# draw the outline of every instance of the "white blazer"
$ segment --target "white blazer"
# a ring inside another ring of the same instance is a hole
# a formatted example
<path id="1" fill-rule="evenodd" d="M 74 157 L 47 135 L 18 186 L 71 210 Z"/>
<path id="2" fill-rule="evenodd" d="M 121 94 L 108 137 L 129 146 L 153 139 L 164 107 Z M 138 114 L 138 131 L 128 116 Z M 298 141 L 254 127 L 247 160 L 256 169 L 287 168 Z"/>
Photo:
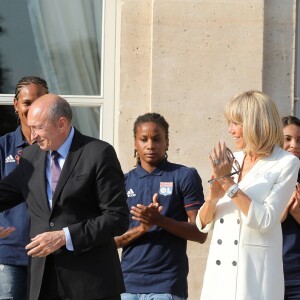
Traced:
<path id="1" fill-rule="evenodd" d="M 299 159 L 276 146 L 271 156 L 259 160 L 239 183 L 239 187 L 252 200 L 247 217 L 239 211 L 233 201 L 226 194 L 217 204 L 214 221 L 202 229 L 199 216 L 197 219 L 197 226 L 204 233 L 214 228 L 211 241 L 201 296 L 201 300 L 284 300 L 284 285 L 282 259 L 282 236 L 280 218 L 294 190 L 299 169 Z M 234 154 L 241 165 L 244 158 L 243 151 Z M 237 183 L 238 176 L 234 176 Z"/>

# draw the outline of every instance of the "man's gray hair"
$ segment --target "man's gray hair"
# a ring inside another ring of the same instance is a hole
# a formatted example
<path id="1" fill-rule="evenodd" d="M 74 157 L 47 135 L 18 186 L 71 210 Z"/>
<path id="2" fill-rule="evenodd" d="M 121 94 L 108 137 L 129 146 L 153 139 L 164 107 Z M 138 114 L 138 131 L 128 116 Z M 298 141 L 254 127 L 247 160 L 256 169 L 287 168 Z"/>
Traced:
<path id="1" fill-rule="evenodd" d="M 50 107 L 49 114 L 48 114 L 50 122 L 54 122 L 58 120 L 61 117 L 65 117 L 70 123 L 72 119 L 72 111 L 70 105 L 67 101 L 67 100 L 61 97 L 58 97 L 54 104 Z"/>

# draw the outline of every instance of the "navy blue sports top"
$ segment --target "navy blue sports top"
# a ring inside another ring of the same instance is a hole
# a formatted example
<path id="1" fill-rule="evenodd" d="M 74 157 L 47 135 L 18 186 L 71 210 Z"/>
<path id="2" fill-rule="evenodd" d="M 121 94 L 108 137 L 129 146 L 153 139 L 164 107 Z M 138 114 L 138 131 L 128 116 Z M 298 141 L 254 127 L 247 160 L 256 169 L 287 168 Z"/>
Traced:
<path id="1" fill-rule="evenodd" d="M 22 203 L 10 209 L 0 213 L 0 226 L 7 227 L 14 226 L 17 230 L 4 239 L 0 239 L 0 264 L 17 265 L 26 266 L 28 263 L 28 256 L 25 247 L 29 242 L 29 218 L 27 210 L 26 203 Z M 22 135 L 20 125 L 15 132 L 10 132 L 5 135 L 0 137 L 0 179 L 2 179 L 15 169 L 20 158 L 23 148 L 28 145 L 24 140 Z"/>
<path id="2" fill-rule="evenodd" d="M 283 241 L 283 257 L 284 277 L 286 286 L 296 286 L 294 285 L 300 286 L 300 226 L 292 216 L 288 213 L 286 220 L 282 223 Z M 300 177 L 298 174 L 298 182 L 300 182 Z"/>
<path id="3" fill-rule="evenodd" d="M 187 289 L 188 261 L 186 253 L 187 241 L 172 234 L 154 225 L 148 232 L 123 249 L 122 256 L 122 268 L 124 276 L 126 291 L 130 293 L 168 293 L 187 298 Z M 147 206 L 152 202 L 152 198 L 155 193 L 159 193 L 158 200 L 163 207 L 162 214 L 179 221 L 188 222 L 187 210 L 198 210 L 204 201 L 201 178 L 195 169 L 176 164 L 163 160 L 153 172 L 149 173 L 139 165 L 134 169 L 125 175 L 128 206 L 130 207 L 137 204 L 142 204 Z M 130 227 L 137 227 L 140 223 L 131 219 Z"/>

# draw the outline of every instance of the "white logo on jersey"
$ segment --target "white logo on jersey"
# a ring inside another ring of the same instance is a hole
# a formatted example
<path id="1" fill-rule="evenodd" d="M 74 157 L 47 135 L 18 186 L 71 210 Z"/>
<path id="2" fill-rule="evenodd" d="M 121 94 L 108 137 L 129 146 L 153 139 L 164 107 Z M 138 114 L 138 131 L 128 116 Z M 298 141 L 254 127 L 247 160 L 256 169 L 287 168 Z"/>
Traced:
<path id="1" fill-rule="evenodd" d="M 173 190 L 173 182 L 160 182 L 160 187 L 159 194 L 164 195 L 164 196 L 171 195 Z"/>
<path id="2" fill-rule="evenodd" d="M 127 191 L 127 195 L 128 199 L 130 197 L 135 197 L 136 195 L 132 189 L 131 189 Z"/>
<path id="3" fill-rule="evenodd" d="M 10 155 L 5 159 L 5 163 L 11 163 L 15 162 L 15 160 L 12 155 Z"/>

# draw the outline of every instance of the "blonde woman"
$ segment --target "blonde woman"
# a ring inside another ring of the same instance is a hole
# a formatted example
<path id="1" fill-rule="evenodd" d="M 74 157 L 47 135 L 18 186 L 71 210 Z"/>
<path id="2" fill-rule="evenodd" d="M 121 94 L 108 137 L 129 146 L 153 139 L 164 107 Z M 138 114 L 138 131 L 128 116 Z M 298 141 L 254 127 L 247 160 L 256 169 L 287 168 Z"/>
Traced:
<path id="1" fill-rule="evenodd" d="M 219 143 L 213 149 L 209 157 L 212 168 L 212 177 L 208 194 L 205 203 L 199 211 L 197 219 L 197 226 L 203 232 L 213 231 L 201 296 L 201 300 L 282 300 L 284 296 L 284 285 L 282 261 L 282 249 L 281 216 L 288 202 L 286 195 L 292 195 L 296 183 L 299 167 L 299 160 L 293 155 L 281 149 L 283 145 L 283 137 L 281 121 L 275 105 L 269 96 L 259 91 L 247 91 L 235 97 L 226 104 L 225 111 L 225 117 L 238 152 L 232 154 L 224 143 Z"/>

